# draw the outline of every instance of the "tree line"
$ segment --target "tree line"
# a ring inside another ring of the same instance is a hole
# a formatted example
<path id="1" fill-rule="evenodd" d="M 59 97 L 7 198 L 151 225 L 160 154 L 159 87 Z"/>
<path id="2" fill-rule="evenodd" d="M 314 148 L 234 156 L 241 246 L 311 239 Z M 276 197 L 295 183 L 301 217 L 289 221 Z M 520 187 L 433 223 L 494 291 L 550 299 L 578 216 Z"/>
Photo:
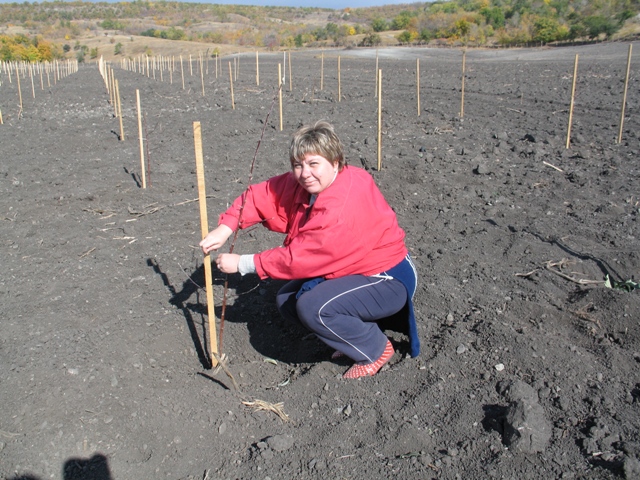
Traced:
<path id="1" fill-rule="evenodd" d="M 533 42 L 546 43 L 582 39 L 609 39 L 626 25 L 636 25 L 640 31 L 640 0 L 455 0 L 336 10 L 318 8 L 268 7 L 140 0 L 114 3 L 55 0 L 51 2 L 30 2 L 4 4 L 0 12 L 0 26 L 19 25 L 36 34 L 33 39 L 3 35 L 1 39 L 0 60 L 42 60 L 48 56 L 67 55 L 71 52 L 54 46 L 55 39 L 74 40 L 87 33 L 105 31 L 175 40 L 274 48 L 295 48 L 326 46 L 375 46 L 381 43 L 381 33 L 392 31 L 398 43 L 405 44 L 430 42 L 471 45 L 497 44 L 506 46 Z M 81 49 L 74 52 L 80 61 L 89 53 Z"/>

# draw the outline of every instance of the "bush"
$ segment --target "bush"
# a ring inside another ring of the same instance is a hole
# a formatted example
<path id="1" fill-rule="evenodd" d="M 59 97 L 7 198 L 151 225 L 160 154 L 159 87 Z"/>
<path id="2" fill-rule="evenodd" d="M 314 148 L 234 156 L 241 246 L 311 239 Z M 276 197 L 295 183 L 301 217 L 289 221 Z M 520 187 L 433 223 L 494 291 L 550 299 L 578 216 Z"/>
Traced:
<path id="1" fill-rule="evenodd" d="M 377 46 L 381 44 L 381 38 L 379 34 L 373 32 L 366 35 L 365 35 L 360 44 L 360 46 L 368 47 L 373 46 Z"/>

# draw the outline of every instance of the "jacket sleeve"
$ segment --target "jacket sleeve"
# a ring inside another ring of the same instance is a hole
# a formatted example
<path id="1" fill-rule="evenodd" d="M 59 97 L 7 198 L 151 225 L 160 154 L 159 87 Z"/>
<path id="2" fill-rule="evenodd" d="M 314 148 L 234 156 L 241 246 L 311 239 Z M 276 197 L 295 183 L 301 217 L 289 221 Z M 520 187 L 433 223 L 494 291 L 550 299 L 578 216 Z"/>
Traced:
<path id="1" fill-rule="evenodd" d="M 220 215 L 218 224 L 226 225 L 235 231 L 241 222 L 240 228 L 244 229 L 260 223 L 272 231 L 286 233 L 288 224 L 287 202 L 286 197 L 293 195 L 294 188 L 291 184 L 291 174 L 287 173 L 248 187 L 242 195 L 236 198 L 230 208 Z"/>

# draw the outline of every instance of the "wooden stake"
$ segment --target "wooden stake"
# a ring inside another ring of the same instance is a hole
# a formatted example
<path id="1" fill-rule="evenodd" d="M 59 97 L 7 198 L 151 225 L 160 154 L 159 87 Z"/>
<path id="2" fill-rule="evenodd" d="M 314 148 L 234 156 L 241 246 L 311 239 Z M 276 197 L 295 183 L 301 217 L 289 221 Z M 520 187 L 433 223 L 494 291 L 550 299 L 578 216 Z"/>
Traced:
<path id="1" fill-rule="evenodd" d="M 623 130 L 625 110 L 626 106 L 626 102 L 628 87 L 631 60 L 632 52 L 632 43 L 629 44 L 627 66 L 626 70 L 624 90 L 622 104 L 620 122 L 619 132 L 618 134 L 617 143 L 621 143 Z"/>
<path id="2" fill-rule="evenodd" d="M 233 90 L 233 80 L 231 63 L 230 61 L 228 62 L 229 68 L 230 88 L 231 99 L 232 107 L 235 111 L 234 91 Z"/>
<path id="3" fill-rule="evenodd" d="M 119 91 L 119 83 L 117 79 L 115 85 L 117 101 L 118 113 L 120 129 L 120 140 L 123 141 L 125 140 L 125 136 L 123 126 L 122 112 L 121 105 L 121 101 Z"/>
<path id="4" fill-rule="evenodd" d="M 138 88 L 136 92 L 137 113 L 139 136 L 140 155 L 141 169 L 141 174 L 142 188 L 146 190 L 146 176 L 144 156 L 144 144 L 142 124 L 141 109 L 140 94 Z"/>
<path id="5" fill-rule="evenodd" d="M 460 114 L 460 118 L 464 118 L 464 104 L 465 84 L 465 80 L 466 58 L 466 50 L 463 51 L 462 68 L 461 93 L 461 101 Z"/>
<path id="6" fill-rule="evenodd" d="M 341 58 L 342 57 L 338 56 L 338 102 L 342 101 L 341 100 Z"/>
<path id="7" fill-rule="evenodd" d="M 323 81 L 324 63 L 324 52 L 322 52 L 321 55 L 321 65 L 320 84 L 320 89 L 322 92 L 323 88 Z"/>
<path id="8" fill-rule="evenodd" d="M 17 82 L 19 97 L 19 101 L 20 111 L 24 110 L 23 109 L 23 103 L 21 91 L 21 87 L 19 73 L 17 67 L 16 70 L 16 74 Z"/>
<path id="9" fill-rule="evenodd" d="M 201 127 L 200 122 L 193 122 L 197 180 L 200 214 L 201 232 L 204 239 L 209 232 L 206 202 L 206 195 L 202 148 Z M 210 253 L 204 256 L 205 284 L 208 317 L 211 359 L 211 366 L 215 367 L 218 363 L 216 359 L 218 352 L 216 322 L 213 293 L 211 264 Z"/>
<path id="10" fill-rule="evenodd" d="M 374 96 L 377 97 L 378 93 L 378 86 L 379 66 L 378 49 L 376 49 L 376 58 L 375 77 L 375 92 Z"/>
<path id="11" fill-rule="evenodd" d="M 289 77 L 289 90 L 291 93 L 292 89 L 292 78 L 291 59 L 291 53 L 289 50 L 288 55 L 288 59 Z"/>
<path id="12" fill-rule="evenodd" d="M 256 49 L 256 85 L 259 86 L 259 53 Z"/>
<path id="13" fill-rule="evenodd" d="M 30 64 L 29 68 L 29 72 L 31 81 L 32 91 L 32 96 L 35 100 L 35 89 L 33 76 L 33 68 Z"/>
<path id="14" fill-rule="evenodd" d="M 282 66 L 279 62 L 278 67 L 278 71 L 279 103 L 279 126 L 281 132 L 283 129 L 283 121 L 282 98 Z"/>
<path id="15" fill-rule="evenodd" d="M 202 91 L 202 95 L 204 98 L 205 94 L 204 75 L 203 63 L 202 54 L 200 57 L 200 68 Z"/>
<path id="16" fill-rule="evenodd" d="M 118 118 L 117 117 L 118 113 L 117 108 L 117 102 L 115 92 L 115 74 L 113 69 L 110 69 L 111 82 L 112 98 L 112 105 L 114 109 L 114 117 Z"/>
<path id="17" fill-rule="evenodd" d="M 419 117 L 421 113 L 420 98 L 420 64 L 419 59 L 416 59 L 416 82 L 417 104 L 417 114 Z"/>
<path id="18" fill-rule="evenodd" d="M 183 60 L 181 55 L 180 57 L 180 65 L 182 81 L 182 88 L 184 91 L 185 87 L 184 72 L 183 64 Z"/>
<path id="19" fill-rule="evenodd" d="M 381 86 L 382 76 L 382 69 L 379 69 L 377 75 L 378 93 L 377 91 L 378 101 L 378 120 L 377 143 L 377 156 L 378 160 L 377 169 L 379 171 L 381 170 L 382 162 L 381 144 L 382 138 L 382 90 Z"/>
<path id="20" fill-rule="evenodd" d="M 570 145 L 570 139 L 572 124 L 574 103 L 575 97 L 575 92 L 577 76 L 578 62 L 579 55 L 576 53 L 574 64 L 574 68 L 572 84 L 572 88 L 570 105 L 568 127 L 566 141 L 566 149 L 569 149 Z"/>

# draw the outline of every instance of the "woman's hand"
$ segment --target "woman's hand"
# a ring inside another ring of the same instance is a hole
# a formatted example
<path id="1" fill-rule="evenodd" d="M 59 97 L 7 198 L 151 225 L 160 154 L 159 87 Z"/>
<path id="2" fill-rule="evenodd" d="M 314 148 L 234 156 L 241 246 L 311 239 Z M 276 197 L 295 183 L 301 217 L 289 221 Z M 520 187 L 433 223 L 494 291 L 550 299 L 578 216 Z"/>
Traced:
<path id="1" fill-rule="evenodd" d="M 204 254 L 208 254 L 212 251 L 217 250 L 224 245 L 224 244 L 234 231 L 231 228 L 225 225 L 219 225 L 216 229 L 212 230 L 199 244 L 202 249 Z"/>
<path id="2" fill-rule="evenodd" d="M 223 254 L 219 254 L 216 259 L 216 263 L 217 267 L 221 272 L 229 274 L 238 272 L 238 267 L 240 259 L 240 255 L 228 253 Z"/>

